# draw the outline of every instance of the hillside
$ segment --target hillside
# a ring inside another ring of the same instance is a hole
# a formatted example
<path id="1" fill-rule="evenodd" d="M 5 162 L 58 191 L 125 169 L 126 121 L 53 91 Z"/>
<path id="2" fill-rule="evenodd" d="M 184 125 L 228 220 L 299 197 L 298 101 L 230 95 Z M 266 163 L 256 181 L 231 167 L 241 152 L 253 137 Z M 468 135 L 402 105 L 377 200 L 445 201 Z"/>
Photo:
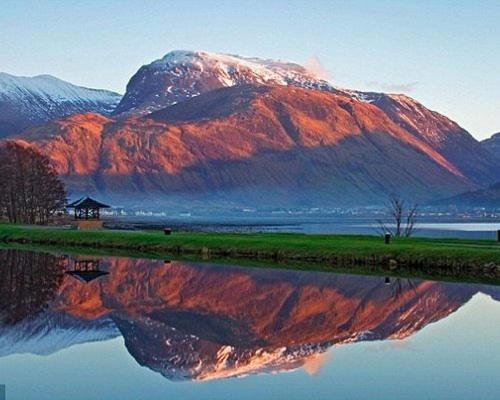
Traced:
<path id="1" fill-rule="evenodd" d="M 82 114 L 55 121 L 24 133 L 22 138 L 38 147 L 52 158 L 58 171 L 75 191 L 122 195 L 124 199 L 129 192 L 139 197 L 178 196 L 201 200 L 211 197 L 239 203 L 263 205 L 368 204 L 376 202 L 392 191 L 421 200 L 462 192 L 475 186 L 474 182 L 427 143 L 419 139 L 395 123 L 379 108 L 369 103 L 356 101 L 347 96 L 330 92 L 284 86 L 236 86 L 212 91 L 147 116 L 110 119 L 94 114 Z"/>
<path id="2" fill-rule="evenodd" d="M 439 204 L 444 204 L 468 207 L 483 207 L 496 209 L 500 209 L 500 182 L 497 183 L 486 188 L 468 192 L 437 202 Z"/>
<path id="3" fill-rule="evenodd" d="M 483 140 L 481 143 L 482 147 L 486 150 L 492 154 L 497 157 L 498 160 L 500 160 L 500 132 L 495 134 L 494 134 L 488 139 Z"/>

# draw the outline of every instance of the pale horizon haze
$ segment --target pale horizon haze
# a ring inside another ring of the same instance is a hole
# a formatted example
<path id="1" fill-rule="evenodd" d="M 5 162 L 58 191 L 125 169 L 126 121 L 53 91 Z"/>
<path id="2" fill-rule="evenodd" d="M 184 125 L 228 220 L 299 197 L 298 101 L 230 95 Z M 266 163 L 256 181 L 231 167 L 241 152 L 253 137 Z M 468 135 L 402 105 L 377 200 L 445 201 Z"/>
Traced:
<path id="1" fill-rule="evenodd" d="M 171 1 L 22 1 L 2 0 L 0 16 L 0 72 L 24 76 L 50 74 L 78 85 L 124 92 L 128 81 L 141 65 L 147 64 L 173 50 L 201 50 L 291 61 L 306 65 L 337 86 L 367 91 L 404 93 L 456 121 L 478 139 L 484 139 L 500 131 L 500 44 L 500 1 L 391 1 L 387 0 L 343 1 Z"/>

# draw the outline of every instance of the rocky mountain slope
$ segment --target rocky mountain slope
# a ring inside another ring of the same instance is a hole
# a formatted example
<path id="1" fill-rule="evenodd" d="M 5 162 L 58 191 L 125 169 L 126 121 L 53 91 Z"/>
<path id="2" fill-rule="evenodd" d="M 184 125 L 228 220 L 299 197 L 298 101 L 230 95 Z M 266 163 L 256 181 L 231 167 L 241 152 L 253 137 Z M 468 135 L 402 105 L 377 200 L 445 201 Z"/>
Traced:
<path id="1" fill-rule="evenodd" d="M 35 145 L 52 158 L 57 169 L 75 191 L 109 194 L 160 196 L 164 194 L 206 199 L 213 198 L 241 203 L 266 205 L 293 204 L 371 204 L 392 191 L 420 200 L 462 192 L 475 186 L 474 181 L 427 143 L 396 124 L 379 108 L 370 103 L 357 101 L 346 95 L 287 86 L 235 86 L 209 92 L 144 117 L 133 116 L 114 120 L 94 114 L 79 114 L 35 128 L 23 134 L 23 139 Z"/>
<path id="2" fill-rule="evenodd" d="M 63 117 L 74 113 L 91 111 L 103 114 L 108 114 L 112 112 L 122 97 L 119 94 L 104 90 L 89 89 L 71 84 L 49 75 L 41 75 L 33 77 L 20 77 L 0 72 L 0 137 L 13 133 L 19 132 L 24 128 L 43 123 L 53 119 Z"/>
<path id="3" fill-rule="evenodd" d="M 363 93 L 363 99 L 372 103 L 384 111 L 391 120 L 421 140 L 428 144 L 459 169 L 462 173 L 481 185 L 485 185 L 493 183 L 500 179 L 500 165 L 494 157 L 475 138 L 453 121 L 435 111 L 431 111 L 415 100 L 405 95 L 399 95 L 375 93 Z"/>
<path id="4" fill-rule="evenodd" d="M 175 202 L 181 201 L 226 202 L 256 206 L 283 206 L 362 205 L 380 203 L 390 193 L 398 193 L 419 202 L 451 196 L 496 182 L 500 176 L 500 165 L 492 154 L 456 123 L 404 95 L 360 92 L 334 87 L 297 64 L 202 52 L 175 51 L 152 63 L 141 67 L 128 84 L 127 91 L 111 117 L 90 113 L 70 116 L 27 131 L 17 137 L 38 147 L 52 158 L 74 194 L 98 193 L 122 204 L 131 197 L 142 204 L 146 201 Z"/>
<path id="5" fill-rule="evenodd" d="M 147 114 L 218 88 L 254 84 L 294 86 L 331 92 L 348 96 L 356 100 L 372 103 L 384 111 L 390 119 L 422 140 L 427 142 L 458 167 L 466 175 L 471 176 L 481 184 L 493 183 L 491 166 L 493 159 L 470 134 L 452 121 L 436 112 L 427 109 L 421 104 L 407 96 L 378 93 L 367 93 L 339 88 L 320 78 L 302 66 L 294 63 L 205 52 L 183 51 L 172 51 L 162 58 L 140 68 L 127 85 L 127 91 L 114 113 L 132 113 Z"/>

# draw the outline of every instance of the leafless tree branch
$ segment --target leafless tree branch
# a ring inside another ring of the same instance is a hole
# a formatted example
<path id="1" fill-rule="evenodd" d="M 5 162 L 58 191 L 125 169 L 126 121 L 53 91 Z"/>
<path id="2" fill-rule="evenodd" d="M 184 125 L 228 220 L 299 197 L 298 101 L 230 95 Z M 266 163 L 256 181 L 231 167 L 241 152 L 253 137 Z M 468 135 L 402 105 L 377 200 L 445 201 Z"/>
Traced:
<path id="1" fill-rule="evenodd" d="M 377 219 L 376 221 L 377 227 L 376 231 L 382 235 L 389 233 L 395 237 L 403 237 L 401 236 L 409 237 L 414 234 L 418 216 L 418 207 L 416 204 L 408 206 L 406 201 L 398 195 L 391 195 L 388 200 L 386 206 L 386 213 L 389 217 L 389 220 Z"/>

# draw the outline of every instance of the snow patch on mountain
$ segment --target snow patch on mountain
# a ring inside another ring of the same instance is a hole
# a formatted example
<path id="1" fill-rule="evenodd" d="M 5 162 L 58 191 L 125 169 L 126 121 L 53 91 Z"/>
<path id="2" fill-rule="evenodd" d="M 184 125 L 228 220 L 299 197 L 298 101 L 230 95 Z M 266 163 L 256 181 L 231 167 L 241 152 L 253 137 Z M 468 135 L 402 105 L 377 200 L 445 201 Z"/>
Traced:
<path id="1" fill-rule="evenodd" d="M 285 347 L 285 346 L 272 349 L 259 348 L 254 351 L 244 351 L 236 349 L 230 346 L 223 346 L 217 354 L 217 358 L 214 363 L 201 369 L 192 379 L 202 381 L 214 380 L 238 377 L 244 377 L 249 375 L 260 374 L 278 373 L 296 370 L 298 368 L 302 367 L 307 360 L 312 357 L 317 356 L 327 351 L 331 347 L 332 343 L 326 342 L 315 344 L 306 344 L 295 346 Z"/>
<path id="2" fill-rule="evenodd" d="M 252 83 L 270 83 L 283 85 L 296 84 L 309 87 L 314 86 L 330 86 L 327 82 L 318 78 L 301 65 L 295 63 L 238 56 L 238 55 L 221 54 L 206 52 L 178 51 L 174 51 L 169 53 L 161 59 L 156 61 L 151 64 L 152 67 L 162 69 L 174 69 L 178 66 L 187 66 L 192 67 L 200 72 L 209 71 L 217 71 L 219 74 L 218 79 L 226 86 L 234 86 L 241 83 L 246 80 Z M 251 76 L 246 75 L 250 72 Z"/>
<path id="3" fill-rule="evenodd" d="M 214 89 L 249 84 L 287 85 L 313 89 L 332 91 L 336 89 L 331 84 L 315 75 L 304 67 L 295 63 L 225 54 L 197 51 L 176 50 L 168 53 L 162 58 L 140 68 L 127 85 L 127 92 L 114 113 L 133 112 L 143 114 L 147 114 Z"/>
<path id="4" fill-rule="evenodd" d="M 84 102 L 107 103 L 116 104 L 120 98 L 118 94 L 107 90 L 91 89 L 74 85 L 50 75 L 40 75 L 32 77 L 14 76 L 6 73 L 0 72 L 0 94 L 4 96 L 21 98 L 28 95 L 33 95 L 48 101 L 63 102 Z"/>
<path id="5" fill-rule="evenodd" d="M 283 61 L 199 51 L 176 50 L 168 53 L 162 58 L 141 67 L 128 83 L 125 95 L 113 114 L 130 113 L 145 115 L 189 99 L 209 91 L 225 87 L 248 85 L 275 85 L 290 86 L 331 92 L 349 97 L 355 100 L 368 103 L 378 103 L 384 99 L 389 98 L 399 103 L 400 108 L 410 109 L 421 105 L 410 97 L 400 94 L 388 94 L 373 92 L 365 92 L 348 89 L 337 86 L 323 79 L 307 68 L 296 63 Z"/>
<path id="6" fill-rule="evenodd" d="M 54 118 L 62 117 L 79 112 L 95 112 L 108 115 L 114 110 L 121 98 L 119 94 L 105 90 L 91 89 L 74 85 L 70 83 L 49 75 L 40 75 L 33 77 L 16 76 L 1 72 L 0 77 L 0 136 L 13 133 L 33 125 L 46 122 Z"/>

